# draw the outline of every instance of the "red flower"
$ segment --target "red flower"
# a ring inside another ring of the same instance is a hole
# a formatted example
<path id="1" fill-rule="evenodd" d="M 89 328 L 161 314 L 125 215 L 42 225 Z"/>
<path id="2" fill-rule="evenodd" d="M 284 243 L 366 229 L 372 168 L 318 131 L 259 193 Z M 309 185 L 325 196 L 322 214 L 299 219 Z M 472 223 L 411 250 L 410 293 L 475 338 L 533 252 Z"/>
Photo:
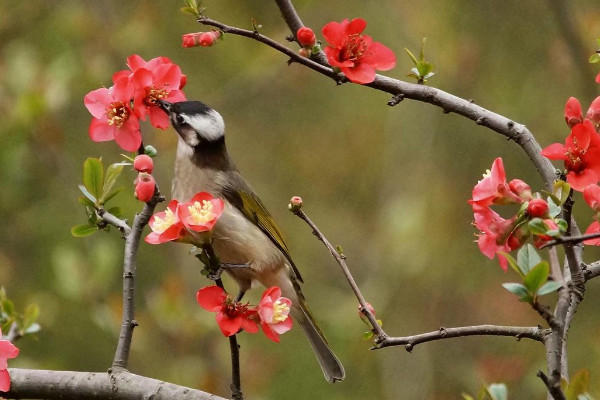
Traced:
<path id="1" fill-rule="evenodd" d="M 186 228 L 194 232 L 202 232 L 211 231 L 223 212 L 224 206 L 224 200 L 217 198 L 206 192 L 198 192 L 189 202 L 180 204 L 178 210 L 178 216 Z"/>
<path id="2" fill-rule="evenodd" d="M 193 47 L 197 46 L 197 40 L 198 34 L 196 33 L 190 33 L 182 35 L 182 47 L 187 48 Z"/>
<path id="3" fill-rule="evenodd" d="M 482 180 L 477 183 L 472 192 L 472 198 L 469 202 L 472 204 L 478 204 L 479 206 L 486 207 L 492 204 L 519 204 L 523 202 L 523 199 L 513 192 L 511 186 L 506 181 L 506 176 L 501 157 L 495 159 L 490 170 L 485 173 Z M 519 180 L 512 186 L 521 190 L 526 190 L 523 186 L 523 182 Z"/>
<path id="4" fill-rule="evenodd" d="M 114 139 L 121 148 L 127 151 L 137 151 L 140 146 L 142 141 L 138 119 L 129 105 L 133 94 L 133 88 L 127 78 L 123 77 L 118 79 L 112 88 L 102 88 L 89 92 L 84 98 L 84 104 L 93 117 L 89 130 L 89 134 L 92 140 L 96 142 L 107 141 Z"/>
<path id="5" fill-rule="evenodd" d="M 8 370 L 7 359 L 11 359 L 16 357 L 19 353 L 19 349 L 15 346 L 8 340 L 0 340 L 0 392 L 8 392 L 10 388 L 10 378 Z M 0 338 L 2 337 L 2 333 L 0 329 Z"/>
<path id="6" fill-rule="evenodd" d="M 137 115 L 143 120 L 149 114 L 151 123 L 155 128 L 166 129 L 169 125 L 169 116 L 159 108 L 156 102 L 159 99 L 171 102 L 178 102 L 186 99 L 184 94 L 179 88 L 182 77 L 181 68 L 175 64 L 161 64 L 150 70 L 145 68 L 140 68 L 135 71 L 131 78 L 132 83 L 135 89 L 134 96 L 134 108 Z"/>
<path id="7" fill-rule="evenodd" d="M 350 81 L 361 84 L 371 83 L 375 78 L 375 70 L 390 70 L 396 65 L 396 57 L 390 49 L 378 42 L 373 42 L 371 36 L 361 35 L 366 26 L 366 21 L 359 18 L 351 21 L 346 19 L 341 22 L 330 22 L 323 27 L 322 34 L 330 45 L 323 49 L 329 63 L 333 67 L 339 67 L 341 71 Z"/>
<path id="8" fill-rule="evenodd" d="M 600 73 L 599 73 L 596 78 L 595 80 L 597 84 L 598 82 L 600 85 Z"/>
<path id="9" fill-rule="evenodd" d="M 586 118 L 588 119 L 593 123 L 595 128 L 597 132 L 600 132 L 600 96 L 597 96 L 592 102 L 588 110 L 587 109 Z"/>
<path id="10" fill-rule="evenodd" d="M 600 179 L 600 136 L 595 132 L 593 124 L 590 120 L 586 120 L 581 123 L 576 125 L 571 130 L 571 134 L 565 139 L 565 144 L 555 143 L 543 149 L 541 154 L 550 159 L 557 160 L 563 160 L 565 167 L 568 171 L 567 177 L 567 181 L 574 190 L 581 191 L 588 185 L 597 183 Z"/>
<path id="11" fill-rule="evenodd" d="M 587 186 L 583 189 L 583 193 L 584 199 L 589 206 L 596 212 L 600 212 L 600 186 L 595 184 Z"/>
<path id="12" fill-rule="evenodd" d="M 187 237 L 187 232 L 184 225 L 177 216 L 178 200 L 172 200 L 165 211 L 154 214 L 149 221 L 149 225 L 152 231 L 145 239 L 146 242 L 150 244 L 159 244 L 171 241 L 186 241 Z"/>
<path id="13" fill-rule="evenodd" d="M 311 48 L 315 45 L 316 41 L 316 38 L 314 33 L 312 29 L 307 27 L 302 27 L 298 29 L 296 36 L 300 45 L 307 48 Z"/>
<path id="14" fill-rule="evenodd" d="M 151 174 L 141 172 L 143 173 L 139 173 L 135 183 L 135 195 L 136 199 L 143 202 L 147 202 L 151 200 L 154 195 L 156 186 L 155 180 Z"/>
<path id="15" fill-rule="evenodd" d="M 258 314 L 261 320 L 261 326 L 265 335 L 274 342 L 279 342 L 279 334 L 283 334 L 292 328 L 293 322 L 289 314 L 292 301 L 281 296 L 281 291 L 279 287 L 274 286 L 267 289 L 263 294 L 260 302 L 258 306 Z"/>
<path id="16" fill-rule="evenodd" d="M 571 128 L 577 124 L 582 122 L 582 110 L 580 102 L 575 97 L 570 97 L 567 101 L 565 108 L 565 120 L 568 126 Z"/>
<path id="17" fill-rule="evenodd" d="M 514 224 L 516 217 L 506 220 L 489 208 L 473 204 L 474 216 L 474 224 L 480 231 L 477 242 L 480 250 L 488 259 L 493 259 L 496 254 L 498 258 L 501 268 L 506 271 L 508 264 L 506 258 L 497 252 L 509 252 L 519 247 L 523 243 L 517 238 L 509 239 L 514 228 Z"/>
<path id="18" fill-rule="evenodd" d="M 197 301 L 200 306 L 208 311 L 217 313 L 215 318 L 224 336 L 231 336 L 237 333 L 242 329 L 250 333 L 256 333 L 258 330 L 258 326 L 254 319 L 256 315 L 256 310 L 248 307 L 248 305 L 244 305 L 239 302 L 234 302 L 227 294 L 224 290 L 216 286 L 210 286 L 200 289 L 197 293 Z"/>
<path id="19" fill-rule="evenodd" d="M 136 71 L 141 68 L 151 71 L 158 67 L 160 65 L 173 64 L 171 60 L 167 57 L 157 57 L 150 60 L 146 61 L 138 55 L 134 54 L 127 58 L 127 64 L 130 70 L 123 70 L 116 72 L 113 76 L 113 82 L 116 82 L 119 78 L 124 77 L 131 78 L 132 74 Z M 187 81 L 187 77 L 182 74 L 180 83 L 178 89 L 182 89 L 185 85 Z"/>
<path id="20" fill-rule="evenodd" d="M 597 221 L 593 221 L 587 229 L 585 233 L 585 234 L 589 234 L 600 233 L 600 223 Z M 590 239 L 586 240 L 583 242 L 585 245 L 589 245 L 600 246 L 600 238 L 593 238 L 595 239 Z"/>
<path id="21" fill-rule="evenodd" d="M 528 201 L 532 199 L 532 194 L 530 186 L 525 182 L 519 179 L 514 179 L 509 182 L 509 189 L 515 194 L 525 201 Z"/>
<path id="22" fill-rule="evenodd" d="M 143 172 L 151 174 L 153 170 L 153 161 L 151 157 L 145 154 L 142 154 L 135 157 L 133 164 L 134 169 L 139 172 Z"/>
<path id="23" fill-rule="evenodd" d="M 544 200 L 539 198 L 537 199 L 532 199 L 529 203 L 527 209 L 528 214 L 532 217 L 537 217 L 542 218 L 548 215 L 549 209 L 549 204 Z"/>

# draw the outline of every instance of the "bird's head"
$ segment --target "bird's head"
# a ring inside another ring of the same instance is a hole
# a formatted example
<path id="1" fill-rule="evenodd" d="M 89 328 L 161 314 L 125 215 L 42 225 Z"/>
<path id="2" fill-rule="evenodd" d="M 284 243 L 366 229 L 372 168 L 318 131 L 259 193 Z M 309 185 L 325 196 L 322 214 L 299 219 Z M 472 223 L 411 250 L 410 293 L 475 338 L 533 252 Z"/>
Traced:
<path id="1" fill-rule="evenodd" d="M 182 139 L 190 148 L 195 148 L 204 144 L 222 141 L 224 137 L 224 120 L 218 112 L 201 102 L 197 101 L 187 101 L 172 103 L 162 100 L 157 100 L 160 108 L 166 112 L 170 119 L 171 123 Z"/>

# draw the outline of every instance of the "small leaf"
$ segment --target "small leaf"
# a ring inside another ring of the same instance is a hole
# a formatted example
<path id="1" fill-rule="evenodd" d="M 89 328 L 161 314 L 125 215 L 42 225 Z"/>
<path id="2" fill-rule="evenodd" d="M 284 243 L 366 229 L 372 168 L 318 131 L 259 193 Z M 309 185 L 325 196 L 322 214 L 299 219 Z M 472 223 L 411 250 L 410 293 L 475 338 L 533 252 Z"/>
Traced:
<path id="1" fill-rule="evenodd" d="M 592 54 L 589 59 L 589 63 L 596 63 L 600 62 L 600 53 L 599 53 L 595 52 L 597 53 Z"/>
<path id="2" fill-rule="evenodd" d="M 522 247 L 519 251 L 517 255 L 517 263 L 525 276 L 531 269 L 533 267 L 541 262 L 541 258 L 535 249 L 531 244 L 527 244 L 527 246 Z"/>
<path id="3" fill-rule="evenodd" d="M 560 205 L 563 204 L 566 199 L 567 199 L 570 192 L 570 186 L 567 182 L 560 180 L 558 180 L 554 182 L 553 189 L 553 193 L 559 200 L 556 204 Z"/>
<path id="4" fill-rule="evenodd" d="M 514 294 L 520 297 L 524 297 L 530 295 L 527 289 L 523 284 L 515 283 L 503 283 L 502 285 L 505 289 Z"/>
<path id="5" fill-rule="evenodd" d="M 475 400 L 475 398 L 468 394 L 464 393 L 462 393 L 463 400 Z"/>
<path id="6" fill-rule="evenodd" d="M 87 207 L 89 207 L 93 209 L 95 205 L 93 201 L 86 197 L 79 197 L 78 200 L 79 203 Z M 80 187 L 81 188 L 85 189 L 81 184 Z"/>
<path id="7" fill-rule="evenodd" d="M 29 327 L 38 319 L 39 313 L 39 307 L 35 304 L 30 304 L 26 309 L 23 316 L 23 329 L 27 329 Z"/>
<path id="8" fill-rule="evenodd" d="M 26 328 L 25 327 L 24 333 L 27 334 L 33 334 L 38 332 L 41 330 L 41 326 L 37 323 L 32 323 L 31 325 Z"/>
<path id="9" fill-rule="evenodd" d="M 372 331 L 368 331 L 363 333 L 363 340 L 366 340 L 364 341 L 371 339 L 373 336 L 374 335 Z"/>
<path id="10" fill-rule="evenodd" d="M 90 158 L 92 157 L 86 159 L 84 163 L 83 170 L 83 182 L 86 189 L 97 199 L 102 195 L 102 189 L 104 181 L 104 174 L 103 165 L 101 160 L 97 158 Z"/>
<path id="11" fill-rule="evenodd" d="M 562 219 L 556 219 L 555 221 L 556 223 L 559 228 L 560 232 L 564 233 L 565 232 L 566 232 L 568 228 L 568 224 L 566 220 Z"/>
<path id="12" fill-rule="evenodd" d="M 13 317 L 14 313 L 14 305 L 12 301 L 8 299 L 4 298 L 2 301 L 2 304 L 1 304 L 3 312 L 9 317 Z"/>
<path id="13" fill-rule="evenodd" d="M 560 206 L 558 206 L 555 202 L 556 197 L 550 196 L 547 198 L 547 202 L 549 206 L 549 213 L 550 217 L 554 218 L 558 216 L 560 214 L 561 210 Z"/>
<path id="14" fill-rule="evenodd" d="M 87 198 L 92 202 L 92 206 L 95 205 L 96 201 L 96 198 L 82 185 L 78 185 L 78 186 L 80 190 L 84 195 Z"/>
<path id="15" fill-rule="evenodd" d="M 498 253 L 506 258 L 509 263 L 509 264 L 514 271 L 518 273 L 522 280 L 527 272 L 528 271 L 522 271 L 516 260 L 510 254 L 505 252 L 499 251 Z"/>
<path id="16" fill-rule="evenodd" d="M 102 191 L 102 195 L 99 200 L 99 204 L 103 204 L 107 201 L 106 199 L 116 182 L 116 181 L 122 172 L 124 167 L 123 163 L 111 164 L 107 169 L 106 176 L 103 187 Z"/>
<path id="17" fill-rule="evenodd" d="M 536 293 L 541 286 L 547 281 L 549 272 L 549 265 L 547 261 L 543 261 L 531 269 L 529 273 L 524 277 L 523 283 L 530 293 Z"/>
<path id="18" fill-rule="evenodd" d="M 96 225 L 83 224 L 82 225 L 78 225 L 71 228 L 71 234 L 75 237 L 84 237 L 89 236 L 97 232 L 99 230 L 98 229 Z"/>
<path id="19" fill-rule="evenodd" d="M 418 61 L 414 55 L 409 49 L 405 48 L 404 49 L 407 53 L 415 65 L 419 64 L 418 63 Z"/>
<path id="20" fill-rule="evenodd" d="M 558 282 L 554 281 L 549 281 L 544 284 L 538 289 L 537 294 L 539 296 L 541 296 L 554 292 L 559 289 L 562 285 Z"/>
<path id="21" fill-rule="evenodd" d="M 496 383 L 494 384 L 490 384 L 487 388 L 488 391 L 491 397 L 495 400 L 508 400 L 508 393 L 506 385 L 502 383 L 498 384 Z"/>
<path id="22" fill-rule="evenodd" d="M 528 223 L 528 229 L 532 234 L 537 235 L 545 235 L 548 229 L 541 218 L 532 218 Z"/>
<path id="23" fill-rule="evenodd" d="M 181 12 L 190 14 L 194 16 L 197 16 L 196 10 L 190 7 L 183 7 L 179 9 Z"/>

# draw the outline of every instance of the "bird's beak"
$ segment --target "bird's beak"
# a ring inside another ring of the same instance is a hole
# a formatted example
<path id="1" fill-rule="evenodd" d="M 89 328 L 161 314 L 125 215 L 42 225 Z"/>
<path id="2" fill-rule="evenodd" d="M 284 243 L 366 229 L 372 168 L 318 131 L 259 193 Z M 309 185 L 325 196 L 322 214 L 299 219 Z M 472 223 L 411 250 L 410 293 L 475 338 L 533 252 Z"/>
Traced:
<path id="1" fill-rule="evenodd" d="M 161 99 L 156 100 L 156 101 L 161 109 L 163 109 L 165 112 L 169 113 L 171 109 L 172 103 L 170 103 Z"/>

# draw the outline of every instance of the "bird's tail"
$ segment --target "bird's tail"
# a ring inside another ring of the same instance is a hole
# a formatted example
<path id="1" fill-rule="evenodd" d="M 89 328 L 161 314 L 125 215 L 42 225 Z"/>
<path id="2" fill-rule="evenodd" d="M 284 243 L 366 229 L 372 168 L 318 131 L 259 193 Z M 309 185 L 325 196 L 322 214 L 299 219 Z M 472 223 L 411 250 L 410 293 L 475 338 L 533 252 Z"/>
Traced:
<path id="1" fill-rule="evenodd" d="M 300 294 L 297 304 L 292 304 L 292 316 L 300 326 L 308 339 L 311 346 L 317 358 L 325 377 L 328 382 L 332 383 L 343 380 L 345 376 L 344 367 L 330 348 L 324 336 L 313 317 L 304 300 L 302 294 Z"/>

